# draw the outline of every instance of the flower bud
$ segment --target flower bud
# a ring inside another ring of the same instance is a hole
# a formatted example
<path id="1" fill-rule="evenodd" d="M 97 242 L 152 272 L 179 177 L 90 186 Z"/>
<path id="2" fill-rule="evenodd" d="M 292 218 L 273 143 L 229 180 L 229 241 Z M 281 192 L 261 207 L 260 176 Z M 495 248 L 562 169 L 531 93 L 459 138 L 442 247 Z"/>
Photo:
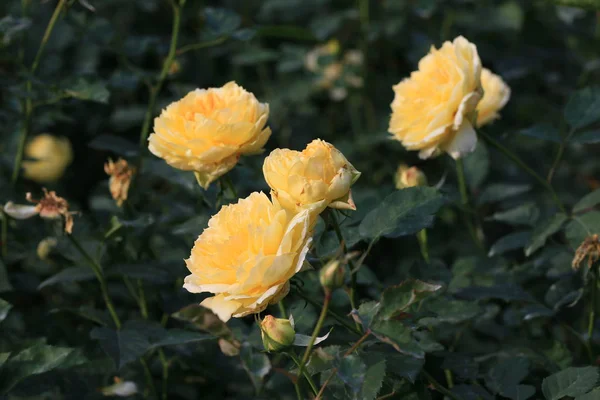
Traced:
<path id="1" fill-rule="evenodd" d="M 282 350 L 292 345 L 295 337 L 295 331 L 290 320 L 276 318 L 267 314 L 261 323 L 261 334 L 264 347 L 268 352 Z"/>
<path id="2" fill-rule="evenodd" d="M 418 186 L 427 186 L 427 179 L 425 175 L 421 170 L 414 166 L 409 168 L 406 164 L 401 164 L 398 169 L 395 176 L 395 184 L 397 189 L 401 189 Z"/>
<path id="3" fill-rule="evenodd" d="M 54 249 L 58 244 L 58 240 L 53 237 L 47 237 L 39 242 L 37 248 L 36 252 L 40 260 L 46 261 L 49 259 L 50 255 Z"/>
<path id="4" fill-rule="evenodd" d="M 331 291 L 343 286 L 345 277 L 345 270 L 343 265 L 340 260 L 334 259 L 326 264 L 320 271 L 319 275 L 319 279 L 322 286 L 326 291 L 329 290 Z"/>

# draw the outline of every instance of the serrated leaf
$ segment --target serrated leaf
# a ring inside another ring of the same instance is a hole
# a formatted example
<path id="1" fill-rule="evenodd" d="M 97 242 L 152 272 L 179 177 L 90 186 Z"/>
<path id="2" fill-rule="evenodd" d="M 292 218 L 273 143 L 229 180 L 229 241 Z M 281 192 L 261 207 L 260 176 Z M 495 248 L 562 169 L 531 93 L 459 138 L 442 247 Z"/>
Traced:
<path id="1" fill-rule="evenodd" d="M 264 379 L 271 370 L 271 364 L 266 354 L 255 352 L 249 344 L 245 343 L 242 347 L 240 353 L 240 357 L 244 368 L 248 374 L 256 390 L 259 391 L 262 387 Z"/>
<path id="2" fill-rule="evenodd" d="M 8 302 L 0 298 L 0 322 L 4 320 L 7 316 L 9 312 L 12 308 L 14 306 Z"/>
<path id="3" fill-rule="evenodd" d="M 564 117 L 571 127 L 577 129 L 584 127 L 600 120 L 600 87 L 594 86 L 596 87 L 589 87 L 576 91 L 569 99 L 564 111 Z"/>
<path id="4" fill-rule="evenodd" d="M 418 358 L 424 358 L 425 353 L 413 338 L 411 329 L 398 321 L 392 320 L 378 320 L 373 322 L 370 329 L 375 337 L 381 341 L 390 345 L 399 352 L 406 355 Z"/>
<path id="5" fill-rule="evenodd" d="M 511 209 L 495 213 L 486 219 L 498 221 L 514 225 L 524 225 L 533 226 L 539 217 L 539 209 L 534 203 L 526 203 Z"/>
<path id="6" fill-rule="evenodd" d="M 379 206 L 367 214 L 360 225 L 359 230 L 362 237 L 368 239 L 382 237 L 395 237 L 413 234 L 433 224 L 435 214 L 444 203 L 444 198 L 436 189 L 429 187 L 413 187 L 396 191 L 386 197 Z"/>
<path id="7" fill-rule="evenodd" d="M 600 189 L 598 189 L 581 198 L 575 205 L 573 208 L 573 213 L 578 213 L 595 206 L 600 204 Z"/>
<path id="8" fill-rule="evenodd" d="M 566 396 L 575 397 L 585 394 L 591 390 L 596 384 L 599 377 L 598 368 L 589 366 L 577 368 L 571 367 L 545 378 L 542 383 L 542 392 L 547 400 L 559 400 Z"/>
<path id="9" fill-rule="evenodd" d="M 99 341 L 102 348 L 113 360 L 116 368 L 120 369 L 128 363 L 136 360 L 143 355 L 150 346 L 148 339 L 143 333 L 135 330 L 129 330 L 125 329 L 118 331 L 104 327 L 98 327 L 91 330 L 90 337 Z"/>
<path id="10" fill-rule="evenodd" d="M 419 320 L 420 324 L 434 327 L 443 323 L 457 324 L 472 319 L 480 313 L 480 306 L 473 302 L 439 297 L 428 301 L 424 305 L 424 309 L 436 315 L 435 317 L 425 317 Z"/>
<path id="11" fill-rule="evenodd" d="M 425 362 L 425 358 L 417 358 L 401 354 L 391 354 L 385 355 L 390 373 L 400 376 L 407 379 L 412 383 L 415 383 L 420 372 Z"/>
<path id="12" fill-rule="evenodd" d="M 517 387 L 520 382 L 526 378 L 529 372 L 530 363 L 528 359 L 523 357 L 516 357 L 502 360 L 493 367 L 491 368 L 486 377 L 486 386 L 494 393 L 501 394 L 502 396 L 512 398 L 519 395 L 520 391 Z M 522 395 L 525 395 L 528 391 L 528 389 L 521 389 Z"/>
<path id="13" fill-rule="evenodd" d="M 506 253 L 506 252 L 522 248 L 530 241 L 531 235 L 531 231 L 520 231 L 511 233 L 497 240 L 491 247 L 488 253 L 488 256 L 491 257 L 502 254 Z"/>
<path id="14" fill-rule="evenodd" d="M 110 96 L 110 93 L 104 84 L 97 82 L 90 82 L 81 78 L 65 89 L 66 94 L 78 99 L 92 101 L 107 104 Z"/>
<path id="15" fill-rule="evenodd" d="M 386 360 L 384 359 L 380 361 L 368 367 L 368 368 L 364 376 L 364 382 L 360 392 L 359 399 L 364 400 L 374 400 L 379 392 L 382 386 L 386 373 Z"/>
<path id="16" fill-rule="evenodd" d="M 38 290 L 48 286 L 54 285 L 60 283 L 67 283 L 74 282 L 87 281 L 96 279 L 94 272 L 92 271 L 90 267 L 70 267 L 65 269 L 45 280 L 38 286 Z"/>
<path id="17" fill-rule="evenodd" d="M 152 342 L 150 346 L 152 348 L 167 346 L 179 345 L 207 340 L 214 339 L 214 336 L 185 330 L 181 329 L 167 329 L 160 339 Z"/>
<path id="18" fill-rule="evenodd" d="M 380 303 L 380 306 L 375 318 L 380 319 L 390 319 L 408 309 L 411 305 L 420 301 L 431 295 L 441 289 L 443 285 L 429 283 L 418 280 L 407 280 L 398 285 L 390 287 L 383 292 Z"/>
<path id="19" fill-rule="evenodd" d="M 525 255 L 529 256 L 543 246 L 546 242 L 548 238 L 560 230 L 568 218 L 566 214 L 562 213 L 558 213 L 551 218 L 536 226 L 531 236 L 529 243 L 525 249 Z"/>
<path id="20" fill-rule="evenodd" d="M 361 391 L 366 373 L 366 365 L 360 358 L 358 355 L 350 354 L 340 359 L 337 368 L 337 375 L 340 379 L 345 384 L 356 394 Z"/>
<path id="21" fill-rule="evenodd" d="M 562 141 L 558 128 L 548 123 L 544 122 L 519 131 L 518 133 L 527 136 L 535 138 L 549 141 L 557 143 L 561 143 Z"/>
<path id="22" fill-rule="evenodd" d="M 376 314 L 378 312 L 380 303 L 374 301 L 370 301 L 361 304 L 358 309 L 352 311 L 352 316 L 354 320 L 364 326 L 365 328 L 370 326 L 373 318 Z"/>
<path id="23" fill-rule="evenodd" d="M 570 245 L 573 249 L 577 249 L 586 238 L 591 235 L 596 233 L 600 233 L 600 211 L 592 211 L 579 216 L 574 216 L 570 222 L 566 225 L 565 231 L 566 237 Z"/>
<path id="24" fill-rule="evenodd" d="M 87 360 L 81 353 L 80 349 L 52 346 L 42 343 L 38 343 L 19 352 L 4 363 L 0 377 L 0 393 L 5 393 L 22 380 L 33 375 L 38 375 L 56 369 L 60 369 L 69 368 L 83 363 Z"/>

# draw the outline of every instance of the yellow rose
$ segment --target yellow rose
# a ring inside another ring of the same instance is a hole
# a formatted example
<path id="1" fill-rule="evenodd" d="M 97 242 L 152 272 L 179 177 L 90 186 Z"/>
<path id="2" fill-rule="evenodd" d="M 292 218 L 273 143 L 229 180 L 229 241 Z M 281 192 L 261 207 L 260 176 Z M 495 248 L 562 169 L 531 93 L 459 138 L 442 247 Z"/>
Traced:
<path id="1" fill-rule="evenodd" d="M 460 35 L 452 42 L 445 42 L 440 49 L 431 48 L 430 53 L 419 61 L 419 69 L 394 87 L 395 97 L 391 105 L 392 113 L 388 131 L 409 150 L 420 150 L 419 156 L 424 159 L 446 152 L 456 159 L 474 150 L 477 139 L 470 117 L 482 96 L 481 77 L 481 65 L 476 46 Z"/>
<path id="2" fill-rule="evenodd" d="M 477 126 L 482 126 L 491 122 L 499 117 L 499 112 L 506 104 L 510 98 L 511 91 L 507 84 L 503 81 L 501 77 L 492 73 L 489 69 L 483 68 L 481 74 L 481 81 L 484 92 L 483 97 L 477 106 Z"/>
<path id="3" fill-rule="evenodd" d="M 193 293 L 210 292 L 216 295 L 204 300 L 201 305 L 212 310 L 221 320 L 226 321 L 232 317 L 241 317 L 248 314 L 261 312 L 270 304 L 277 302 L 289 292 L 289 279 L 301 269 L 311 241 L 311 234 L 309 212 L 304 211 L 295 215 L 290 214 L 276 203 L 272 203 L 265 194 L 255 192 L 245 199 L 241 199 L 235 204 L 222 207 L 220 211 L 210 219 L 208 226 L 196 241 L 186 264 L 191 274 L 185 278 L 184 288 Z"/>
<path id="4" fill-rule="evenodd" d="M 396 172 L 395 181 L 396 188 L 400 189 L 418 186 L 423 186 L 427 185 L 427 179 L 425 175 L 421 170 L 414 166 L 409 168 L 406 164 L 401 164 Z"/>
<path id="5" fill-rule="evenodd" d="M 73 156 L 72 148 L 68 139 L 64 137 L 56 137 L 49 134 L 40 134 L 32 139 L 25 148 L 24 155 L 26 159 L 22 164 L 23 170 L 23 174 L 26 178 L 39 183 L 46 183 L 55 181 L 62 177 L 67 166 L 72 162 Z"/>
<path id="6" fill-rule="evenodd" d="M 258 102 L 255 96 L 234 82 L 230 82 L 220 88 L 198 89 L 189 93 L 182 99 L 169 105 L 154 122 L 154 131 L 149 138 L 149 150 L 155 155 L 163 159 L 170 165 L 178 169 L 195 171 L 198 181 L 205 189 L 212 182 L 233 168 L 241 155 L 260 153 L 271 134 L 270 128 L 265 128 L 269 113 L 269 104 Z"/>
<path id="7" fill-rule="evenodd" d="M 303 209 L 309 209 L 317 214 L 323 211 L 327 206 L 340 209 L 356 209 L 352 200 L 350 188 L 355 181 L 359 178 L 360 174 L 334 146 L 324 141 L 318 139 L 313 141 L 302 152 L 286 149 L 276 149 L 264 160 L 263 171 L 265 179 L 272 190 L 271 195 L 285 208 L 295 213 Z"/>

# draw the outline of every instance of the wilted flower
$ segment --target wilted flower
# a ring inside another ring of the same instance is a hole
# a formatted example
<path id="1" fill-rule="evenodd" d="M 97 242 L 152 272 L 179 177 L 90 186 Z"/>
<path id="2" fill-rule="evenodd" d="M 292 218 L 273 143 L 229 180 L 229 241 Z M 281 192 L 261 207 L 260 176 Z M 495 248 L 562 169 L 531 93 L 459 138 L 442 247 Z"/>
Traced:
<path id="1" fill-rule="evenodd" d="M 233 168 L 241 155 L 260 153 L 271 134 L 270 128 L 265 127 L 269 113 L 269 104 L 258 102 L 255 96 L 234 82 L 230 82 L 220 88 L 198 89 L 187 94 L 184 98 L 169 105 L 154 122 L 154 131 L 149 138 L 149 150 L 155 155 L 163 159 L 170 165 L 178 169 L 194 171 L 200 185 L 205 188 L 212 182 Z"/>
<path id="2" fill-rule="evenodd" d="M 395 185 L 397 189 L 401 189 L 418 186 L 427 186 L 427 179 L 425 175 L 421 170 L 414 166 L 409 168 L 406 164 L 401 164 L 398 169 L 395 176 Z"/>
<path id="3" fill-rule="evenodd" d="M 439 50 L 432 47 L 429 54 L 419 61 L 419 69 L 394 87 L 395 97 L 391 105 L 392 113 L 388 131 L 409 150 L 420 150 L 419 156 L 424 159 L 446 152 L 456 159 L 474 150 L 476 145 L 477 139 L 473 126 L 472 115 L 483 94 L 480 77 L 481 73 L 481 65 L 476 46 L 460 35 L 452 42 L 445 42 Z"/>
<path id="4" fill-rule="evenodd" d="M 481 74 L 481 81 L 484 92 L 483 97 L 477 106 L 477 126 L 482 126 L 491 122 L 499 117 L 499 112 L 507 103 L 510 98 L 511 91 L 507 84 L 503 81 L 501 77 L 492 73 L 489 69 L 483 68 Z"/>
<path id="5" fill-rule="evenodd" d="M 591 268 L 594 262 L 598 261 L 600 258 L 600 240 L 598 234 L 594 234 L 587 237 L 578 248 L 572 261 L 572 269 L 578 269 L 582 261 L 587 257 L 587 264 L 588 268 Z"/>
<path id="6" fill-rule="evenodd" d="M 53 182 L 63 176 L 65 170 L 72 160 L 73 156 L 71 145 L 68 139 L 64 137 L 56 137 L 49 134 L 40 134 L 32 139 L 25 148 L 24 155 L 26 159 L 22 162 L 23 174 L 28 179 L 41 183 Z"/>
<path id="7" fill-rule="evenodd" d="M 119 207 L 127 200 L 129 187 L 133 176 L 135 172 L 135 168 L 129 166 L 126 160 L 119 158 L 116 163 L 111 159 L 104 165 L 104 169 L 107 174 L 110 175 L 109 184 L 110 191 L 113 198 Z"/>
<path id="8" fill-rule="evenodd" d="M 294 326 L 289 319 L 276 318 L 267 314 L 261 322 L 260 326 L 263 345 L 267 352 L 283 350 L 293 344 L 295 336 Z"/>
<path id="9" fill-rule="evenodd" d="M 55 191 L 48 192 L 46 188 L 43 188 L 44 193 L 44 197 L 39 200 L 33 199 L 31 193 L 26 193 L 26 200 L 37 205 L 33 206 L 19 205 L 9 202 L 4 206 L 4 212 L 15 219 L 26 219 L 38 215 L 45 219 L 55 219 L 64 218 L 64 229 L 66 233 L 71 234 L 73 226 L 73 214 L 77 214 L 77 212 L 69 211 L 68 207 L 68 203 L 64 198 L 57 196 Z"/>
<path id="10" fill-rule="evenodd" d="M 322 45 L 317 47 L 307 53 L 305 57 L 305 68 L 316 75 L 316 86 L 323 89 L 328 89 L 331 99 L 338 101 L 347 97 L 348 92 L 347 87 L 359 88 L 363 86 L 363 80 L 360 72 L 363 62 L 362 51 L 352 49 L 340 54 L 340 45 L 337 40 L 333 39 Z"/>
<path id="11" fill-rule="evenodd" d="M 132 381 L 125 381 L 115 376 L 114 381 L 115 382 L 113 385 L 101 388 L 100 390 L 104 396 L 111 396 L 126 397 L 134 395 L 139 392 L 136 383 Z"/>
<path id="12" fill-rule="evenodd" d="M 193 293 L 212 292 L 215 296 L 207 298 L 200 305 L 212 310 L 221 320 L 226 321 L 232 317 L 240 317 L 253 313 L 261 312 L 270 304 L 277 302 L 289 292 L 289 279 L 301 269 L 311 241 L 310 219 L 309 212 L 305 210 L 295 215 L 288 212 L 276 202 L 272 202 L 264 193 L 256 192 L 234 204 L 223 206 L 220 211 L 209 220 L 208 226 L 196 241 L 186 264 L 191 274 L 185 278 L 184 288 Z"/>
<path id="13" fill-rule="evenodd" d="M 327 207 L 342 209 L 356 209 L 351 196 L 351 187 L 361 175 L 344 156 L 341 152 L 332 145 L 322 140 L 313 140 L 302 152 L 286 149 L 276 149 L 264 160 L 263 171 L 265 179 L 272 190 L 271 195 L 285 208 L 293 212 L 297 212 L 303 209 L 308 209 L 317 214 Z"/>

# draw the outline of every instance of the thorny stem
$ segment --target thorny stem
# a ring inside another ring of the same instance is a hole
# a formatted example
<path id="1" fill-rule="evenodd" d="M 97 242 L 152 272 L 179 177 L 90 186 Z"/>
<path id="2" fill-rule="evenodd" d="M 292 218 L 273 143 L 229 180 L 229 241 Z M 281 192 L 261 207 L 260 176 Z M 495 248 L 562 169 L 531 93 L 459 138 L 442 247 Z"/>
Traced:
<path id="1" fill-rule="evenodd" d="M 306 379 L 311 387 L 312 390 L 315 395 L 318 393 L 318 389 L 317 389 L 316 385 L 312 379 L 311 375 L 305 370 L 303 375 Z M 296 355 L 293 351 L 289 351 L 291 352 L 287 353 L 289 357 L 293 360 L 297 367 L 300 367 L 301 363 L 297 356 Z M 295 385 L 297 388 L 296 392 L 298 393 L 299 391 L 299 376 L 297 380 L 296 379 Z"/>
<path id="2" fill-rule="evenodd" d="M 492 138 L 481 130 L 477 132 L 488 144 L 495 148 L 535 179 L 539 184 L 549 191 L 556 205 L 557 205 L 561 212 L 566 212 L 564 205 L 562 203 L 558 197 L 551 184 L 539 175 L 510 150 Z"/>
<path id="3" fill-rule="evenodd" d="M 459 187 L 461 198 L 461 205 L 465 208 L 469 208 L 469 197 L 464 172 L 464 168 L 462 160 L 460 158 L 456 160 L 456 170 Z M 479 237 L 471 219 L 468 214 L 464 214 L 464 219 L 468 229 L 471 237 L 474 242 L 480 249 L 484 250 L 484 247 Z"/>
<path id="4" fill-rule="evenodd" d="M 175 57 L 180 28 L 181 16 L 181 9 L 183 6 L 183 1 L 180 6 L 175 3 L 177 2 L 172 2 L 173 14 L 173 26 L 169 51 L 165 60 L 164 60 L 162 69 L 158 79 L 155 85 L 151 87 L 148 105 L 140 134 L 139 150 L 137 170 L 139 175 L 141 171 L 143 161 L 143 153 L 149 133 L 150 125 L 154 111 L 157 98 L 160 91 L 168 74 Z"/>
<path id="5" fill-rule="evenodd" d="M 33 102 L 31 96 L 32 84 L 31 80 L 39 65 L 42 55 L 60 14 L 67 3 L 67 0 L 59 0 L 47 26 L 43 37 L 30 69 L 30 74 L 26 82 L 26 90 L 27 96 L 24 105 L 25 112 L 19 140 L 18 148 L 16 153 L 11 181 L 13 187 L 16 183 L 20 172 L 22 162 L 24 149 L 29 131 L 33 109 Z"/>
<path id="6" fill-rule="evenodd" d="M 101 265 L 89 255 L 89 253 L 84 249 L 76 238 L 73 235 L 69 234 L 65 236 L 67 236 L 71 242 L 77 249 L 80 253 L 86 260 L 89 264 L 96 276 L 99 282 L 104 301 L 116 327 L 117 331 L 121 329 L 121 322 L 115 310 L 111 299 L 108 292 L 105 277 L 104 277 Z"/>
<path id="7" fill-rule="evenodd" d="M 349 296 L 350 304 L 353 310 L 357 309 L 356 304 L 356 276 L 357 272 L 354 267 L 352 260 L 348 260 L 348 264 L 350 268 L 350 289 Z M 335 211 L 327 209 L 327 214 L 330 223 L 334 230 L 339 242 L 343 247 L 344 254 L 347 249 L 345 245 L 345 241 L 335 214 Z M 356 328 L 358 331 L 362 331 L 361 327 L 356 321 L 355 323 Z"/>

